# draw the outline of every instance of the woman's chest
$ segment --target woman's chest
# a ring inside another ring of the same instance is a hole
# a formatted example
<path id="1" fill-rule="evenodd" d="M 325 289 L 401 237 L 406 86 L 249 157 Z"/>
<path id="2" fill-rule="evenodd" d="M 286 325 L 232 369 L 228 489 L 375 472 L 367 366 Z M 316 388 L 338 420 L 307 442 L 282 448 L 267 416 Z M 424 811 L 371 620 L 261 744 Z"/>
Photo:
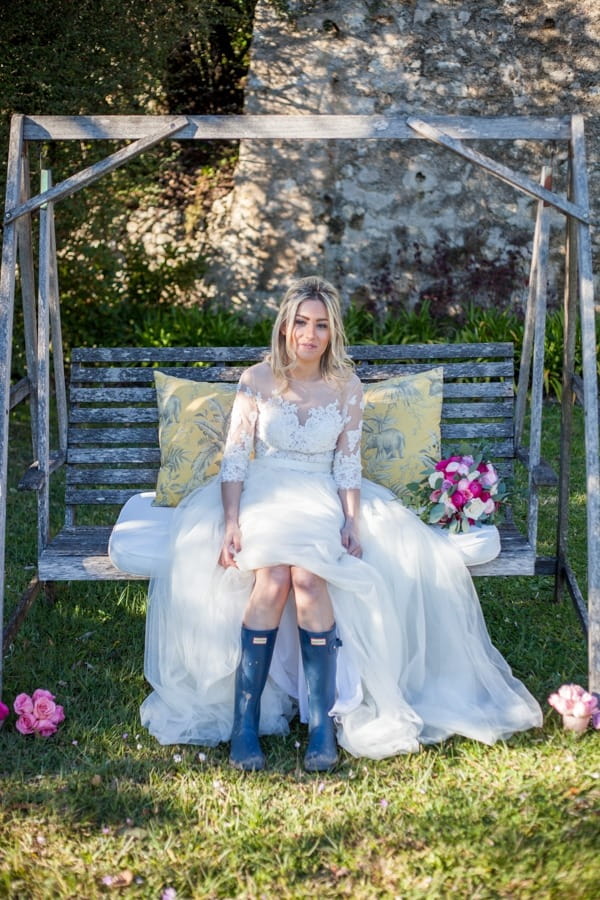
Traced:
<path id="1" fill-rule="evenodd" d="M 338 400 L 334 399 L 324 405 L 303 406 L 281 397 L 276 396 L 260 402 L 258 408 L 258 438 L 269 446 L 278 449 L 309 453 L 330 451 L 334 449 L 343 426 L 343 419 Z"/>

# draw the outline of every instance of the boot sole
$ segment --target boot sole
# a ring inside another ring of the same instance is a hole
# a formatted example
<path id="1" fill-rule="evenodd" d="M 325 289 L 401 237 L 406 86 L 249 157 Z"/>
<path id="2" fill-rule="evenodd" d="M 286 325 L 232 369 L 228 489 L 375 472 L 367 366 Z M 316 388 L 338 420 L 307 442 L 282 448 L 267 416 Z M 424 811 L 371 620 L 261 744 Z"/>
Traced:
<path id="1" fill-rule="evenodd" d="M 257 759 L 254 761 L 235 760 L 229 757 L 229 764 L 234 768 L 244 771 L 260 771 L 265 768 L 266 760 Z"/>

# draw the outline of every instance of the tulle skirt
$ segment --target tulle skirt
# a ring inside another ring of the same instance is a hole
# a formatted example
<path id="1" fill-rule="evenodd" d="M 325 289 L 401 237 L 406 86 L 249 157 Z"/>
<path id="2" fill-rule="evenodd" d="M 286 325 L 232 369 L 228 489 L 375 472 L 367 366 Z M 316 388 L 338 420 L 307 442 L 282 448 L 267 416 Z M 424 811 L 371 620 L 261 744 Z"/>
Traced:
<path id="1" fill-rule="evenodd" d="M 333 710 L 339 744 L 352 754 L 376 759 L 410 751 L 457 733 L 489 744 L 542 723 L 541 708 L 490 641 L 472 579 L 459 554 L 443 537 L 425 525 L 384 487 L 363 479 L 361 499 L 362 560 L 348 555 L 341 544 L 342 508 L 331 473 L 269 458 L 253 461 L 243 489 L 240 513 L 243 547 L 237 558 L 238 568 L 223 569 L 218 563 L 224 527 L 219 483 L 215 481 L 189 495 L 177 509 L 171 534 L 171 566 L 168 573 L 151 581 L 146 631 L 145 674 L 153 690 L 141 707 L 142 722 L 161 744 L 189 743 L 210 746 L 229 739 L 233 718 L 234 678 L 240 655 L 240 627 L 257 568 L 281 564 L 298 565 L 326 579 L 342 644 L 338 652 L 336 701 Z M 280 625 L 268 681 L 261 700 L 261 733 L 285 734 L 296 711 L 306 722 L 307 700 L 299 649 L 294 600 L 290 595 Z"/>

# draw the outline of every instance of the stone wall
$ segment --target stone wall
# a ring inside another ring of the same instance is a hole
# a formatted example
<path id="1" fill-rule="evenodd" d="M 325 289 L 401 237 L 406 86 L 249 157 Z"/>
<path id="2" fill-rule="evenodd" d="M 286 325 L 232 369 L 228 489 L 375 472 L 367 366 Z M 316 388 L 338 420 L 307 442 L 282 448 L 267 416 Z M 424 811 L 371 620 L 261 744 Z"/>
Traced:
<path id="1" fill-rule="evenodd" d="M 257 312 L 278 299 L 283 285 L 295 276 L 319 271 L 340 286 L 345 300 L 374 308 L 413 308 L 426 297 L 435 311 L 459 314 L 466 303 L 521 308 L 526 292 L 536 202 L 444 149 L 424 141 L 394 142 L 252 142 L 242 142 L 233 190 L 214 204 L 201 236 L 212 257 L 207 280 L 211 294 Z M 275 2 L 258 1 L 245 103 L 247 114 L 528 115 L 585 114 L 592 208 L 596 210 L 600 187 L 600 84 L 598 80 L 600 5 L 596 0 L 548 0 L 544 4 L 507 0 L 327 0 Z M 565 191 L 566 147 L 522 142 L 483 142 L 471 145 L 537 180 L 544 162 L 552 164 L 555 190 Z M 559 304 L 562 293 L 563 216 L 553 213 L 550 301 Z"/>

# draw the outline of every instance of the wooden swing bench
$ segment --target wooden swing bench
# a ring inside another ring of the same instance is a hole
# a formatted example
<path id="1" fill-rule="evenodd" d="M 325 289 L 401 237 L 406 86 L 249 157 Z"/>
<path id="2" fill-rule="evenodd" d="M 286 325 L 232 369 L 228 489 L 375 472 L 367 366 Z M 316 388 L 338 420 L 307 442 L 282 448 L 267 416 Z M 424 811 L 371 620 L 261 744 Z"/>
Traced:
<path id="1" fill-rule="evenodd" d="M 261 359 L 265 348 L 79 348 L 72 353 L 66 458 L 65 522 L 61 531 L 39 550 L 39 580 L 43 581 L 128 579 L 144 577 L 122 572 L 109 559 L 108 544 L 116 513 L 133 494 L 154 489 L 159 468 L 158 417 L 153 376 L 156 367 L 168 374 L 209 382 L 237 382 L 243 367 Z M 440 365 L 445 370 L 441 430 L 443 452 L 463 443 L 474 445 L 484 442 L 503 474 L 512 475 L 516 461 L 529 466 L 528 454 L 516 452 L 513 344 L 509 343 L 452 344 L 450 343 L 351 347 L 351 353 L 363 382 L 377 382 L 394 375 L 419 372 Z M 553 572 L 553 560 L 536 559 L 535 542 L 537 516 L 529 524 L 529 535 L 522 534 L 510 519 L 500 526 L 502 550 L 495 560 L 470 568 L 474 575 L 529 575 Z M 539 485 L 556 483 L 556 477 L 540 462 L 529 470 L 530 489 L 536 494 Z M 41 489 L 44 479 L 34 466 L 20 483 L 23 488 Z"/>
<path id="2" fill-rule="evenodd" d="M 260 140 L 426 141 L 444 148 L 537 202 L 524 338 L 516 390 L 512 344 L 491 343 L 352 347 L 361 378 L 367 382 L 442 365 L 445 373 L 441 431 L 443 452 L 460 443 L 485 443 L 505 475 L 524 464 L 527 483 L 527 522 L 522 534 L 510 519 L 501 528 L 501 553 L 494 561 L 473 568 L 473 575 L 554 575 L 557 599 L 567 587 L 588 637 L 589 689 L 600 692 L 600 471 L 596 346 L 589 199 L 583 119 L 580 115 L 559 117 L 269 116 L 115 116 L 33 117 L 17 115 L 11 119 L 0 287 L 0 386 L 5 414 L 0 417 L 0 558 L 5 557 L 9 411 L 19 402 L 29 399 L 34 460 L 21 485 L 37 493 L 38 570 L 4 632 L 4 645 L 11 638 L 41 585 L 55 581 L 124 579 L 131 575 L 117 570 L 108 559 L 109 539 L 118 514 L 127 499 L 154 488 L 160 461 L 153 369 L 211 382 L 237 381 L 242 367 L 260 359 L 260 348 L 104 348 L 71 350 L 70 392 L 68 398 L 63 363 L 54 205 L 163 141 Z M 556 540 L 552 558 L 537 554 L 539 488 L 557 481 L 540 457 L 543 396 L 546 299 L 551 209 L 566 216 L 563 380 Z M 587 603 L 568 562 L 572 397 L 576 392 L 575 355 L 577 327 L 581 335 L 586 467 Z M 41 141 L 129 141 L 107 157 L 53 185 L 50 171 L 42 170 L 40 193 L 31 196 L 28 147 Z M 474 141 L 548 141 L 569 148 L 565 192 L 554 191 L 550 169 L 544 165 L 539 183 L 469 145 Z M 21 289 L 27 374 L 18 385 L 11 384 L 11 357 L 17 271 Z M 50 486 L 60 468 L 66 472 L 65 523 L 54 536 L 50 528 Z M 57 408 L 58 450 L 50 450 L 50 404 Z M 0 565 L 0 617 L 4 622 L 4 567 Z M 34 233 L 37 237 L 39 263 L 34 265 Z M 530 418 L 528 440 L 523 440 L 526 415 Z M 32 214 L 39 213 L 39 228 L 33 232 Z M 51 398 L 51 363 L 54 368 L 54 394 Z M 0 654 L 0 688 L 3 668 Z"/>

